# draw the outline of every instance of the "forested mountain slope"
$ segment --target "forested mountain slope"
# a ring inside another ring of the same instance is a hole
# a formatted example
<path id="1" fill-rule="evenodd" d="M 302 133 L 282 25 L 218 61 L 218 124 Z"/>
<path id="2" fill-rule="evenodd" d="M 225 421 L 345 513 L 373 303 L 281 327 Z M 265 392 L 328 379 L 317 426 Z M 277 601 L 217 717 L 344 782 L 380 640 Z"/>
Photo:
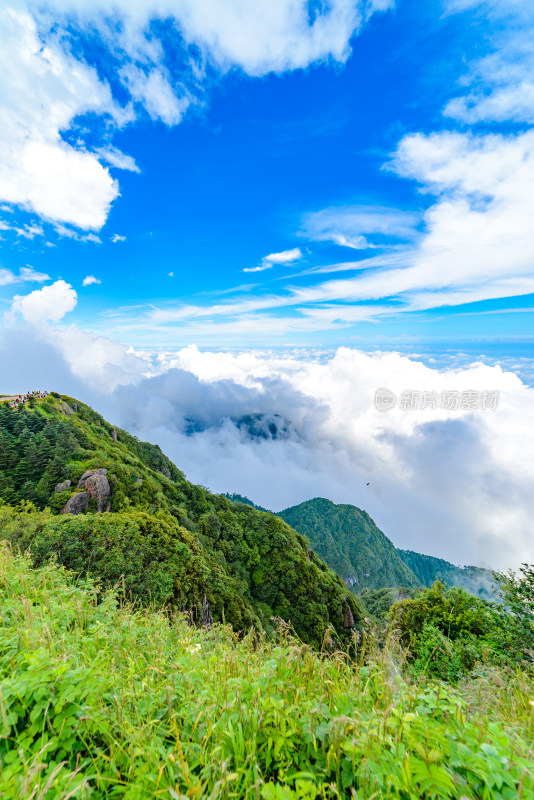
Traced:
<path id="1" fill-rule="evenodd" d="M 356 593 L 364 588 L 379 588 L 389 586 L 420 587 L 419 580 L 401 558 L 393 544 L 378 528 L 366 512 L 350 505 L 337 505 L 325 498 L 315 498 L 278 513 L 281 518 L 309 539 L 312 547 L 344 580 Z"/>
<path id="2" fill-rule="evenodd" d="M 196 621 L 226 620 L 239 630 L 252 625 L 270 631 L 276 616 L 291 623 L 302 641 L 320 645 L 328 627 L 343 640 L 350 638 L 352 628 L 362 620 L 362 611 L 354 595 L 347 591 L 340 578 L 309 548 L 307 541 L 276 516 L 242 505 L 236 506 L 227 499 L 190 483 L 157 446 L 141 442 L 126 432 L 113 427 L 87 405 L 73 399 L 53 393 L 15 410 L 6 403 L 0 405 L 0 500 L 0 536 L 23 548 L 30 547 L 37 565 L 54 556 L 65 566 L 101 579 L 106 586 L 121 582 L 130 597 L 145 602 L 168 603 L 188 613 Z"/>
<path id="3" fill-rule="evenodd" d="M 312 547 L 344 580 L 346 584 L 357 594 L 363 589 L 380 589 L 388 587 L 418 588 L 424 586 L 430 587 L 438 579 L 447 585 L 460 587 L 473 594 L 491 600 L 496 598 L 492 588 L 493 580 L 491 571 L 473 566 L 459 567 L 445 560 L 405 550 L 397 549 L 366 513 L 351 505 L 337 505 L 322 498 L 316 498 L 278 513 L 282 518 L 296 530 L 308 538 Z"/>

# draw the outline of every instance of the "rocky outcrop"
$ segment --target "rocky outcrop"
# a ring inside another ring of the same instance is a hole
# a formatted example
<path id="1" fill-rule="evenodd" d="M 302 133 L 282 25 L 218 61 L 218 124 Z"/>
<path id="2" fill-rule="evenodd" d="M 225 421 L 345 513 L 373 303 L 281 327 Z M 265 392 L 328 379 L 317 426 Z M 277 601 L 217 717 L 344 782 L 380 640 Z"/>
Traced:
<path id="1" fill-rule="evenodd" d="M 171 474 L 170 470 L 166 467 L 163 467 L 160 471 L 164 476 L 170 479 L 171 478 Z"/>
<path id="2" fill-rule="evenodd" d="M 55 488 L 55 492 L 59 493 L 68 489 L 71 487 L 71 483 L 70 479 L 65 481 L 57 484 Z"/>
<path id="3" fill-rule="evenodd" d="M 60 404 L 60 408 L 63 412 L 64 413 L 70 416 L 74 414 L 74 411 L 69 404 L 64 401 Z"/>
<path id="4" fill-rule="evenodd" d="M 85 486 L 86 480 L 90 477 L 94 475 L 98 475 L 107 476 L 107 469 L 102 468 L 98 468 L 94 470 L 89 470 L 84 473 L 81 477 L 77 484 L 77 488 L 81 488 Z"/>
<path id="5" fill-rule="evenodd" d="M 76 515 L 84 512 L 89 504 L 89 492 L 77 492 L 71 496 L 61 511 L 61 514 L 69 514 Z"/>
<path id="6" fill-rule="evenodd" d="M 113 441 L 113 442 L 117 442 L 117 433 L 115 429 L 114 428 L 111 432 L 111 437 Z"/>
<path id="7" fill-rule="evenodd" d="M 353 615 L 350 608 L 347 604 L 345 607 L 345 611 L 343 625 L 344 629 L 352 629 L 355 627 L 355 623 Z"/>
<path id="8" fill-rule="evenodd" d="M 105 510 L 110 493 L 110 486 L 106 476 L 99 474 L 95 474 L 88 477 L 85 483 L 85 488 L 92 498 L 96 500 L 97 506 L 97 511 L 102 512 Z"/>
<path id="9" fill-rule="evenodd" d="M 202 603 L 202 619 L 201 624 L 203 628 L 211 628 L 213 625 L 213 620 L 207 598 L 205 594 Z"/>
<path id="10" fill-rule="evenodd" d="M 96 501 L 98 511 L 101 512 L 108 510 L 108 500 L 111 492 L 109 482 L 107 478 L 107 469 L 101 468 L 87 471 L 82 475 L 78 484 L 78 488 L 84 488 L 90 497 Z"/>

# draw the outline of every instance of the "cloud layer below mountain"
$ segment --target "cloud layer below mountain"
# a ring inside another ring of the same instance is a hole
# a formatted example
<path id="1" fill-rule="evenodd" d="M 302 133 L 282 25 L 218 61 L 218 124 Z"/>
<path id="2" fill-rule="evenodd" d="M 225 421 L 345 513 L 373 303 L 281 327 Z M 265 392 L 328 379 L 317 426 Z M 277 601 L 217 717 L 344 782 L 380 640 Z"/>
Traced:
<path id="1" fill-rule="evenodd" d="M 19 328 L 4 331 L 0 344 L 0 358 L 4 366 L 3 389 L 9 391 L 46 387 L 74 395 L 90 403 L 114 423 L 142 438 L 159 444 L 189 478 L 218 492 L 235 491 L 249 496 L 262 505 L 276 510 L 318 495 L 364 507 L 398 546 L 448 558 L 457 563 L 488 563 L 499 568 L 534 560 L 531 521 L 534 514 L 534 498 L 531 489 L 534 478 L 534 413 L 533 390 L 524 386 L 514 373 L 479 363 L 456 369 L 436 369 L 395 352 L 368 353 L 343 347 L 331 356 L 239 352 L 201 352 L 194 346 L 169 354 L 139 354 L 112 341 L 83 332 L 73 326 L 62 331 L 41 322 L 39 329 Z M 376 411 L 373 400 L 377 387 L 387 387 L 398 395 L 403 391 L 500 391 L 498 409 L 465 411 L 437 409 Z"/>

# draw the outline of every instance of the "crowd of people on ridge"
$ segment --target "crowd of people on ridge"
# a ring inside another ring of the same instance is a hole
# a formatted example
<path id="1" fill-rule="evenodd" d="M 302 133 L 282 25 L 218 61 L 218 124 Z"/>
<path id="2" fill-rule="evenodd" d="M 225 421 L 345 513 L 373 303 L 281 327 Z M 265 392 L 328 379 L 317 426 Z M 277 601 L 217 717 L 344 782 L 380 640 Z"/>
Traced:
<path id="1" fill-rule="evenodd" d="M 23 395 L 20 395 L 9 401 L 9 405 L 12 407 L 18 407 L 25 404 L 30 398 L 45 398 L 48 394 L 48 392 L 36 391 L 30 391 Z"/>

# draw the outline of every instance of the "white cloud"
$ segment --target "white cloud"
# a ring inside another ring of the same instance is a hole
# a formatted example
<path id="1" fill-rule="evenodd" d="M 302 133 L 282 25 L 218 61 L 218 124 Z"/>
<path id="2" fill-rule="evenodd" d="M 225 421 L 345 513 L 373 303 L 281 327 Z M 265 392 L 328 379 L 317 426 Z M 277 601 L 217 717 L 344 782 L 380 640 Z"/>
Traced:
<path id="1" fill-rule="evenodd" d="M 22 267 L 17 275 L 10 270 L 4 268 L 0 268 L 0 285 L 6 285 L 21 282 L 31 282 L 42 283 L 50 279 L 47 274 L 35 271 L 29 264 L 25 267 Z"/>
<path id="2" fill-rule="evenodd" d="M 262 261 L 274 264 L 290 264 L 302 258 L 302 253 L 299 247 L 288 250 L 270 254 L 264 257 Z"/>
<path id="3" fill-rule="evenodd" d="M 132 156 L 124 153 L 117 148 L 111 145 L 104 147 L 98 148 L 93 152 L 103 161 L 113 167 L 123 170 L 140 173 L 140 169 Z"/>
<path id="4" fill-rule="evenodd" d="M 97 279 L 94 275 L 88 275 L 83 279 L 82 286 L 86 287 L 87 286 L 101 284 L 101 280 Z"/>
<path id="5" fill-rule="evenodd" d="M 61 221 L 85 229 L 100 228 L 104 223 L 111 203 L 118 195 L 118 186 L 95 156 L 84 150 L 75 148 L 60 138 L 59 132 L 69 128 L 74 117 L 89 111 L 114 115 L 118 112 L 108 86 L 99 80 L 96 71 L 70 56 L 51 35 L 45 44 L 40 38 L 35 20 L 27 12 L 4 6 L 0 13 L 0 91 L 3 97 L 0 112 L 0 126 L 2 133 L 0 144 L 0 200 L 33 211 L 44 219 Z"/>
<path id="6" fill-rule="evenodd" d="M 176 309 L 169 307 L 148 312 L 145 324 L 164 325 L 171 322 L 187 322 L 189 330 L 215 334 L 226 326 L 193 326 L 194 321 L 203 318 L 224 317 L 259 329 L 255 315 L 275 309 L 296 309 L 309 320 L 303 323 L 293 316 L 269 321 L 279 330 L 284 324 L 287 331 L 328 328 L 333 309 L 310 313 L 310 309 L 326 303 L 339 302 L 367 303 L 374 300 L 395 297 L 396 303 L 362 307 L 356 318 L 365 319 L 371 307 L 373 315 L 380 315 L 439 307 L 532 293 L 534 289 L 534 228 L 531 223 L 534 215 L 534 130 L 514 135 L 476 135 L 447 132 L 438 134 L 413 134 L 403 138 L 390 166 L 399 176 L 417 181 L 424 193 L 435 197 L 422 218 L 423 229 L 412 242 L 400 243 L 380 256 L 311 270 L 318 272 L 358 270 L 360 275 L 299 288 L 291 287 L 279 294 L 257 297 L 246 296 L 211 306 L 186 306 Z M 392 235 L 408 235 L 412 229 L 405 215 L 379 211 L 375 216 L 370 209 L 368 214 L 357 215 L 359 230 L 370 229 Z M 324 217 L 312 216 L 311 226 L 319 237 L 332 235 L 332 215 L 330 209 Z"/>
<path id="7" fill-rule="evenodd" d="M 173 88 L 170 83 L 168 78 L 161 69 L 151 69 L 147 74 L 142 69 L 130 64 L 122 69 L 121 76 L 128 88 L 134 100 L 141 102 L 153 120 L 161 119 L 165 124 L 169 126 L 178 124 L 190 104 L 190 98 L 185 95 L 181 97 L 177 97 Z"/>
<path id="8" fill-rule="evenodd" d="M 126 241 L 126 236 L 120 235 L 116 233 L 111 237 L 111 242 L 114 243 L 122 242 Z"/>
<path id="9" fill-rule="evenodd" d="M 46 387 L 71 393 L 92 404 L 111 421 L 143 439 L 158 443 L 190 478 L 217 491 L 238 491 L 275 510 L 314 496 L 327 496 L 337 502 L 349 502 L 366 509 L 397 545 L 452 559 L 456 563 L 488 562 L 497 567 L 516 566 L 521 560 L 534 561 L 531 527 L 534 505 L 531 488 L 534 477 L 534 391 L 522 385 L 516 374 L 479 363 L 443 370 L 393 352 L 371 353 L 341 347 L 335 355 L 296 355 L 253 352 L 201 352 L 195 347 L 143 357 L 112 340 L 82 332 L 74 326 L 61 330 L 44 325 L 38 342 L 23 329 L 4 332 L 0 338 L 0 359 L 7 391 L 38 379 L 41 359 L 46 358 Z M 497 411 L 467 412 L 436 410 L 380 413 L 374 409 L 373 394 L 378 386 L 386 386 L 398 394 L 403 390 L 500 390 L 500 402 Z M 261 415 L 281 429 L 278 438 L 249 437 L 246 426 L 235 424 L 248 415 Z"/>
<path id="10" fill-rule="evenodd" d="M 174 272 L 172 271 L 168 273 L 168 277 L 172 277 L 170 278 L 174 277 Z"/>
<path id="11" fill-rule="evenodd" d="M 493 51 L 470 64 L 462 83 L 469 87 L 468 94 L 452 99 L 445 108 L 445 114 L 470 124 L 482 122 L 501 122 L 534 123 L 534 81 L 532 77 L 534 68 L 534 52 L 532 48 L 532 38 L 534 34 L 534 6 L 527 0 L 454 0 L 448 4 L 450 12 L 460 12 L 478 5 L 490 19 L 491 27 L 488 38 L 493 47 Z"/>
<path id="12" fill-rule="evenodd" d="M 48 321 L 57 323 L 69 312 L 75 308 L 77 301 L 77 294 L 71 285 L 62 280 L 59 280 L 50 285 L 34 291 L 27 295 L 14 295 L 9 318 L 14 319 L 18 313 L 28 323 L 35 325 Z"/>
<path id="13" fill-rule="evenodd" d="M 139 172 L 134 159 L 110 144 L 114 129 L 133 121 L 142 108 L 154 120 L 161 120 L 167 125 L 177 125 L 190 104 L 202 102 L 207 62 L 221 72 L 237 66 L 252 76 L 306 67 L 318 61 L 345 61 L 350 52 L 350 39 L 371 13 L 391 7 L 389 0 L 356 3 L 352 0 L 334 0 L 312 11 L 306 0 L 257 0 L 253 3 L 231 0 L 222 4 L 216 0 L 115 0 L 112 5 L 102 0 L 49 0 L 44 5 L 36 0 L 9 0 L 0 10 L 0 93 L 2 97 L 0 159 L 0 201 L 27 209 L 48 220 L 89 231 L 99 230 L 105 223 L 112 203 L 119 195 L 118 185 L 107 166 Z M 113 98 L 109 83 L 79 57 L 86 36 L 100 35 L 100 45 L 108 50 L 103 68 L 121 82 L 129 95 L 122 106 Z M 105 142 L 87 148 L 81 126 L 68 138 L 78 117 L 92 113 L 105 119 Z M 176 72 L 169 71 L 169 53 L 182 50 Z M 156 20 L 167 30 L 160 40 L 152 23 Z"/>
<path id="14" fill-rule="evenodd" d="M 173 355 L 160 356 L 161 376 L 140 383 L 134 393 L 125 389 L 109 402 L 124 425 L 144 438 L 159 442 L 192 479 L 219 491 L 238 491 L 275 510 L 317 495 L 366 508 L 398 545 L 450 558 L 456 562 L 491 561 L 494 565 L 514 564 L 534 556 L 530 530 L 533 507 L 529 484 L 534 476 L 534 462 L 520 454 L 531 451 L 521 439 L 521 430 L 532 430 L 532 390 L 523 387 L 515 375 L 480 364 L 450 371 L 434 369 L 395 353 L 368 354 L 342 347 L 332 358 L 278 356 L 251 352 L 237 353 L 200 352 L 193 346 Z M 376 412 L 371 399 L 377 386 L 387 386 L 397 393 L 403 390 L 500 389 L 502 402 L 497 412 Z M 277 440 L 251 440 L 231 422 L 250 414 L 279 415 L 289 423 L 288 434 Z M 192 423 L 196 423 L 198 434 L 185 435 Z"/>
<path id="15" fill-rule="evenodd" d="M 21 228 L 22 227 L 14 227 L 11 229 L 16 232 L 17 236 L 29 239 L 33 239 L 37 236 L 41 236 L 45 234 L 42 226 L 33 223 L 25 225 Z"/>
<path id="16" fill-rule="evenodd" d="M 406 240 L 414 238 L 420 217 L 417 213 L 381 206 L 358 205 L 350 206 L 335 206 L 305 214 L 301 222 L 300 234 L 316 241 L 332 241 L 337 244 L 355 249 L 366 249 L 375 246 L 369 238 L 369 235 L 377 234 L 383 237 Z"/>
<path id="17" fill-rule="evenodd" d="M 317 13 L 310 19 L 308 3 L 303 0 L 257 0 L 253 3 L 243 3 L 236 0 L 221 3 L 216 0 L 182 0 L 178 2 L 141 2 L 134 11 L 126 0 L 119 3 L 136 28 L 155 12 L 162 17 L 166 14 L 174 16 L 186 41 L 200 47 L 206 56 L 223 69 L 238 66 L 250 75 L 263 75 L 273 71 L 278 72 L 305 67 L 317 61 L 331 59 L 344 62 L 350 53 L 349 40 L 362 24 L 362 4 L 347 0 L 334 0 L 324 7 L 315 6 Z M 391 3 L 377 2 L 367 5 L 369 12 L 385 10 Z"/>
<path id="18" fill-rule="evenodd" d="M 5 285 L 12 284 L 16 279 L 14 273 L 10 270 L 4 268 L 0 268 L 0 286 Z"/>
<path id="19" fill-rule="evenodd" d="M 42 283 L 50 279 L 49 275 L 45 273 L 39 272 L 29 265 L 26 265 L 26 267 L 21 268 L 19 274 L 19 280 L 26 282 L 33 282 Z"/>
<path id="20" fill-rule="evenodd" d="M 260 272 L 269 269 L 278 264 L 287 265 L 301 259 L 303 255 L 299 247 L 288 250 L 270 254 L 264 257 L 261 264 L 255 267 L 249 268 L 244 268 L 242 272 L 251 273 Z"/>

